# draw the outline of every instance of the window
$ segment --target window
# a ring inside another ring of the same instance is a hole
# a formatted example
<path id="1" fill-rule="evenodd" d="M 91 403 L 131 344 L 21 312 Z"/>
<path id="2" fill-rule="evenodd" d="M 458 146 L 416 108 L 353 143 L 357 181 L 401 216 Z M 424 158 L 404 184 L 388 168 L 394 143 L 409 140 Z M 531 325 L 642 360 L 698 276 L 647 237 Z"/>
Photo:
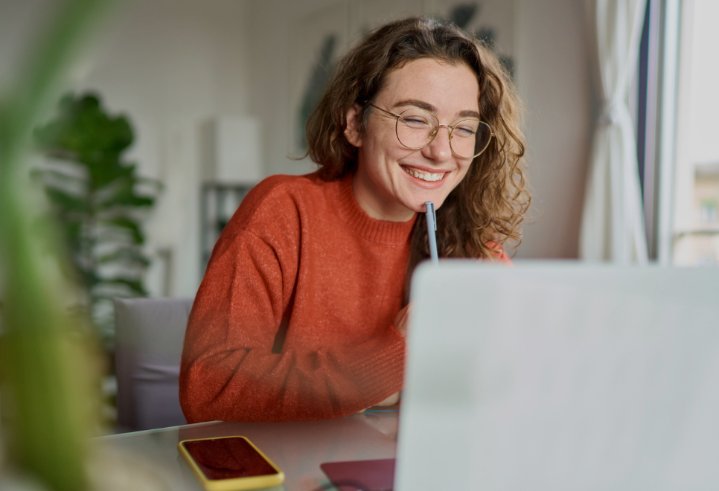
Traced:
<path id="1" fill-rule="evenodd" d="M 716 50 L 719 45 L 719 31 L 716 27 L 716 21 L 719 17 L 719 3 L 714 0 L 683 0 L 681 13 L 677 86 L 677 116 L 675 178 L 673 260 L 674 264 L 692 264 L 719 263 L 719 215 L 717 207 L 719 203 L 719 125 L 716 120 L 719 109 L 719 67 L 716 62 Z"/>
<path id="2" fill-rule="evenodd" d="M 686 265 L 719 264 L 719 122 L 719 65 L 714 61 L 719 43 L 719 31 L 714 24 L 719 17 L 719 3 L 715 0 L 649 0 L 640 66 L 639 154 L 644 187 L 645 208 L 651 256 L 666 264 Z"/>

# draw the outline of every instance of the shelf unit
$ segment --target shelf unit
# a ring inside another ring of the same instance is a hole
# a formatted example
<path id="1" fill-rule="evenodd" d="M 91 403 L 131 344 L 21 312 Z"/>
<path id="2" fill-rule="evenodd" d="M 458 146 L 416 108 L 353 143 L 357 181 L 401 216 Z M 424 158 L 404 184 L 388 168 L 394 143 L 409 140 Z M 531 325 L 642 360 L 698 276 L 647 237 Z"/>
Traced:
<path id="1" fill-rule="evenodd" d="M 244 182 L 238 183 L 216 182 L 206 182 L 202 184 L 201 195 L 200 231 L 201 271 L 204 271 L 213 248 L 221 232 L 236 210 L 240 203 L 255 183 Z"/>

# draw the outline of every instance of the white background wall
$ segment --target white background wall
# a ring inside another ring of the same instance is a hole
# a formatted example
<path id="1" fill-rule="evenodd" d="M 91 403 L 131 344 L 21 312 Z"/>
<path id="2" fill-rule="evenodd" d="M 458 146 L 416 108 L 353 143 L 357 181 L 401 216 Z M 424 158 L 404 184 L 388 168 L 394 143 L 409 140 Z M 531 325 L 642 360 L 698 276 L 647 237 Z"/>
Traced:
<path id="1" fill-rule="evenodd" d="M 522 258 L 577 258 L 579 229 L 593 124 L 592 83 L 590 58 L 592 54 L 587 36 L 583 3 L 575 0 L 518 0 L 517 17 L 517 85 L 526 107 L 525 131 L 528 139 L 528 161 L 530 183 L 533 191 L 533 205 L 525 230 L 525 237 L 517 255 Z"/>
<path id="2" fill-rule="evenodd" d="M 139 162 L 144 175 L 160 179 L 166 186 L 146 228 L 149 234 L 148 250 L 154 254 L 161 250 L 170 251 L 170 289 L 163 292 L 162 263 L 158 261 L 148 281 L 154 295 L 193 295 L 200 278 L 198 197 L 203 164 L 202 128 L 210 118 L 226 115 L 247 115 L 259 118 L 263 126 L 262 150 L 265 157 L 265 173 L 299 173 L 313 169 L 311 164 L 288 159 L 289 76 L 292 21 L 333 0 L 145 0 L 118 4 L 72 71 L 68 88 L 98 90 L 109 110 L 127 113 L 134 123 L 138 140 L 130 155 Z M 582 4 L 573 0 L 515 0 L 514 52 L 517 84 L 526 106 L 527 156 L 534 206 L 517 258 L 576 258 L 580 216 L 592 118 L 589 65 Z M 0 0 L 0 90 L 4 89 L 21 60 L 28 41 L 37 33 L 54 0 Z"/>

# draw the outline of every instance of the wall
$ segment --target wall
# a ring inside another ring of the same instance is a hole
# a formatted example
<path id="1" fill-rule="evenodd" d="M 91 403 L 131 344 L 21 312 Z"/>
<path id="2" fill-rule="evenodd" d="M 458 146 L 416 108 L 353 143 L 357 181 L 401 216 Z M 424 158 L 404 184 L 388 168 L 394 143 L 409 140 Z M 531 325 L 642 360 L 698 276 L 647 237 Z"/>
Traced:
<path id="1" fill-rule="evenodd" d="M 246 41 L 246 26 L 250 23 L 245 3 L 229 0 L 202 2 L 187 0 L 154 0 L 150 2 L 134 2 L 113 19 L 104 45 L 96 59 L 100 60 L 78 85 L 101 88 L 108 102 L 128 112 L 137 123 L 139 139 L 135 152 L 148 174 L 164 182 L 165 190 L 156 212 L 148 224 L 151 234 L 151 247 L 164 254 L 170 272 L 168 296 L 194 295 L 201 272 L 199 244 L 199 185 L 204 164 L 201 137 L 204 125 L 215 115 L 247 113 L 250 98 L 248 60 L 250 47 Z M 162 289 L 163 263 L 158 261 L 154 274 L 155 291 Z"/>
<path id="2" fill-rule="evenodd" d="M 163 263 L 158 260 L 150 278 L 152 294 L 193 295 L 200 279 L 198 198 L 203 161 L 201 130 L 209 118 L 221 115 L 245 114 L 255 116 L 262 122 L 265 173 L 301 173 L 314 169 L 312 162 L 292 160 L 288 143 L 290 95 L 289 84 L 295 22 L 333 4 L 334 0 L 146 0 L 119 4 L 73 70 L 68 87 L 99 89 L 109 109 L 126 112 L 135 123 L 138 139 L 131 155 L 139 161 L 143 174 L 163 180 L 165 188 L 157 208 L 148 222 L 150 252 L 167 255 L 172 276 L 165 290 Z M 517 85 L 526 105 L 527 158 L 534 205 L 517 258 L 576 258 L 579 226 L 591 128 L 590 74 L 582 3 L 571 0 L 515 0 L 514 50 Z M 20 59 L 22 45 L 33 35 L 52 0 L 0 0 L 0 84 L 5 82 Z M 440 0 L 417 0 L 425 10 Z"/>
<path id="3" fill-rule="evenodd" d="M 147 222 L 148 250 L 156 259 L 147 283 L 153 295 L 194 296 L 200 275 L 198 199 L 201 167 L 207 164 L 202 158 L 201 133 L 208 120 L 218 115 L 247 113 L 251 94 L 247 27 L 250 23 L 246 2 L 231 0 L 214 0 L 206 2 L 191 0 L 152 0 L 131 2 L 118 2 L 72 69 L 67 86 L 73 90 L 98 90 L 110 111 L 127 113 L 135 125 L 137 140 L 128 157 L 137 160 L 143 175 L 159 179 L 164 186 L 158 205 Z M 1 67 L 17 66 L 26 43 L 38 30 L 42 19 L 54 4 L 53 0 L 0 0 Z M 4 71 L 0 77 L 0 84 L 11 77 Z"/>
<path id="4" fill-rule="evenodd" d="M 526 133 L 528 140 L 527 160 L 534 202 L 531 213 L 524 230 L 525 236 L 516 256 L 522 258 L 577 258 L 579 231 L 592 130 L 592 103 L 590 58 L 591 52 L 587 38 L 583 4 L 574 0 L 518 0 L 517 37 L 517 84 L 526 106 Z"/>
<path id="5" fill-rule="evenodd" d="M 251 54 L 253 74 L 251 82 L 251 90 L 254 96 L 250 104 L 252 112 L 258 116 L 263 123 L 263 147 L 266 160 L 266 169 L 268 174 L 284 173 L 297 174 L 308 172 L 316 168 L 311 162 L 294 160 L 290 157 L 299 157 L 299 154 L 290 155 L 288 143 L 290 128 L 289 120 L 290 92 L 288 83 L 290 62 L 290 36 L 292 21 L 304 11 L 311 11 L 331 2 L 330 1 L 314 0 L 303 2 L 288 2 L 284 0 L 250 0 L 249 13 L 252 21 L 249 32 L 254 48 Z"/>

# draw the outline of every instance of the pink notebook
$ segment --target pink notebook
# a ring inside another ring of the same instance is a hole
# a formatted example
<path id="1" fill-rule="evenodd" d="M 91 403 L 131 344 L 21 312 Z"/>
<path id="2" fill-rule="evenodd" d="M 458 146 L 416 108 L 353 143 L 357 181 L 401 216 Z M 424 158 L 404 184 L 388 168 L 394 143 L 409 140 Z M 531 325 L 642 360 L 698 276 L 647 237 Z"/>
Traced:
<path id="1" fill-rule="evenodd" d="M 395 458 L 366 460 L 356 461 L 330 462 L 319 465 L 331 482 L 339 491 L 392 491 L 394 483 Z"/>

